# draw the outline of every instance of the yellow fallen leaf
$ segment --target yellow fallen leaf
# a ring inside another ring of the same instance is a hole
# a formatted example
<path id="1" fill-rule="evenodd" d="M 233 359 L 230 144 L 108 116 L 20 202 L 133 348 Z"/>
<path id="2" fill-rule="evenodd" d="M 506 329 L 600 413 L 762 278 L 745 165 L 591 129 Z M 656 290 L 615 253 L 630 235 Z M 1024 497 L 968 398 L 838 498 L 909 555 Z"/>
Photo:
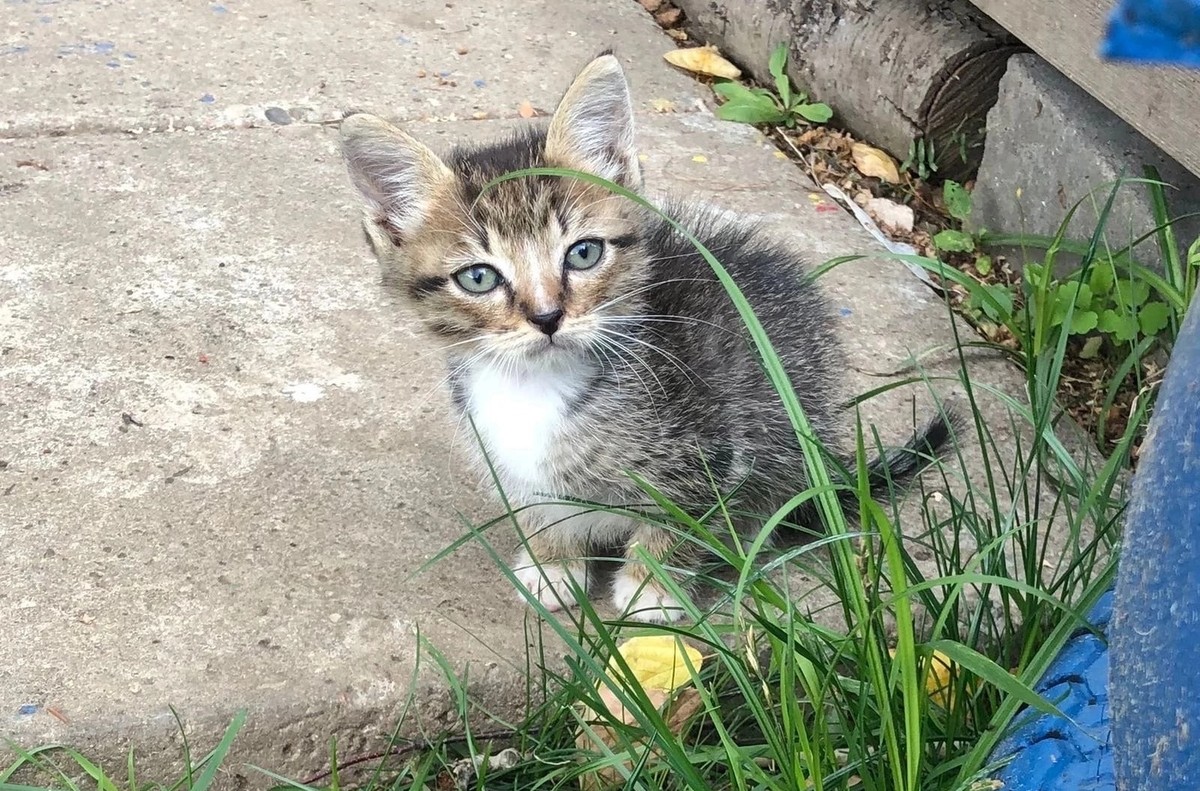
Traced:
<path id="1" fill-rule="evenodd" d="M 740 69 L 723 57 L 714 45 L 677 49 L 665 54 L 663 58 L 673 65 L 691 72 L 711 76 L 728 79 L 736 79 L 742 75 Z"/>
<path id="2" fill-rule="evenodd" d="M 703 700 L 695 688 L 680 689 L 692 681 L 692 671 L 698 672 L 703 662 L 703 657 L 699 651 L 671 635 L 633 637 L 618 646 L 618 652 L 628 666 L 636 683 L 642 687 L 651 705 L 663 712 L 664 719 L 671 732 L 678 735 L 689 720 L 702 709 Z M 576 746 L 585 751 L 596 750 L 598 741 L 613 750 L 626 743 L 598 713 L 585 704 L 581 704 L 583 720 L 586 724 L 577 735 Z M 628 710 L 603 678 L 597 684 L 599 698 L 611 717 L 626 725 L 637 726 L 637 713 Z M 622 786 L 623 776 L 616 766 L 608 766 L 596 771 L 582 774 L 579 779 L 582 791 L 593 791 Z M 624 679 L 618 660 L 614 656 L 609 663 L 608 674 L 615 679 Z M 627 745 L 631 748 L 645 747 L 645 740 L 634 739 Z M 625 762 L 627 769 L 633 766 L 632 759 Z"/>
<path id="3" fill-rule="evenodd" d="M 951 686 L 951 673 L 955 666 L 952 660 L 941 652 L 935 650 L 932 655 L 932 664 L 926 676 L 925 687 L 926 692 L 932 702 L 944 709 L 950 709 L 954 701 L 953 692 Z M 893 658 L 896 653 L 896 649 L 890 649 L 889 653 Z"/>
<path id="4" fill-rule="evenodd" d="M 700 154 L 693 156 L 692 161 L 698 163 L 706 163 L 708 160 L 706 156 Z"/>
<path id="5" fill-rule="evenodd" d="M 899 183 L 900 177 L 896 163 L 888 154 L 878 149 L 863 143 L 854 143 L 851 148 L 851 155 L 855 168 L 865 176 L 878 178 L 888 183 Z"/>
<path id="6" fill-rule="evenodd" d="M 698 671 L 704 659 L 696 648 L 685 645 L 676 637 L 669 635 L 635 636 L 618 646 L 618 651 L 628 665 L 634 677 L 644 689 L 670 692 L 691 681 L 688 662 L 693 670 Z M 609 666 L 611 672 L 619 672 L 616 658 L 611 658 Z"/>

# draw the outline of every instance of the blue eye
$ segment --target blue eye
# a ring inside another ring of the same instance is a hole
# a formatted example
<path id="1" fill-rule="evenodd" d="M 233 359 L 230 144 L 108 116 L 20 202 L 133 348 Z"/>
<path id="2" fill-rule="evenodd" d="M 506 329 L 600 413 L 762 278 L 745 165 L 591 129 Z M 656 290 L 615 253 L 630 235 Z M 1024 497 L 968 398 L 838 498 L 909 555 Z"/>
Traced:
<path id="1" fill-rule="evenodd" d="M 568 250 L 564 259 L 564 264 L 568 269 L 577 270 L 586 270 L 595 267 L 601 260 L 604 248 L 603 241 L 596 239 L 585 239 L 574 243 Z"/>
<path id="2" fill-rule="evenodd" d="M 453 278 L 460 287 L 466 291 L 475 294 L 482 294 L 490 292 L 499 286 L 503 281 L 502 277 L 494 267 L 484 264 L 473 264 L 453 274 Z"/>

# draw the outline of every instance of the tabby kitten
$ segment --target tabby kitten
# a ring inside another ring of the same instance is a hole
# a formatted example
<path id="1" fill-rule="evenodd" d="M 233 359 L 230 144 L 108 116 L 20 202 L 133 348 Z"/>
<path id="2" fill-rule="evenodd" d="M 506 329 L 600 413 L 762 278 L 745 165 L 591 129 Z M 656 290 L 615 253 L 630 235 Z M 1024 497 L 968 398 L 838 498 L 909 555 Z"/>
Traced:
<path id="1" fill-rule="evenodd" d="M 596 580 L 585 559 L 601 548 L 623 548 L 626 559 L 613 576 L 611 595 L 617 609 L 643 621 L 673 620 L 683 615 L 679 605 L 636 558 L 635 545 L 676 568 L 694 568 L 698 559 L 672 531 L 651 522 L 565 504 L 564 497 L 617 506 L 648 501 L 628 473 L 638 473 L 674 502 L 702 509 L 715 501 L 714 490 L 733 495 L 730 509 L 742 514 L 769 514 L 807 486 L 802 453 L 791 425 L 728 295 L 694 247 L 657 216 L 598 186 L 572 178 L 524 177 L 483 189 L 490 180 L 509 171 L 534 166 L 565 167 L 594 174 L 635 191 L 641 187 L 629 90 L 617 58 L 607 54 L 592 61 L 576 78 L 545 129 L 530 127 L 495 145 L 455 149 L 444 159 L 399 129 L 372 115 L 352 114 L 341 123 L 342 150 L 354 184 L 366 201 L 365 229 L 389 287 L 405 298 L 447 357 L 453 404 L 472 419 L 490 461 L 528 539 L 514 566 L 517 577 L 551 611 L 574 604 L 571 579 L 584 591 Z M 830 449 L 845 449 L 848 431 L 838 414 L 839 380 L 845 367 L 828 306 L 816 286 L 801 282 L 802 258 L 759 233 L 749 221 L 678 201 L 663 208 L 701 239 L 736 279 L 769 334 L 817 434 Z M 913 476 L 922 454 L 947 440 L 947 425 L 936 419 L 913 442 L 871 466 L 878 487 Z M 762 520 L 740 518 L 739 531 L 756 532 Z"/>

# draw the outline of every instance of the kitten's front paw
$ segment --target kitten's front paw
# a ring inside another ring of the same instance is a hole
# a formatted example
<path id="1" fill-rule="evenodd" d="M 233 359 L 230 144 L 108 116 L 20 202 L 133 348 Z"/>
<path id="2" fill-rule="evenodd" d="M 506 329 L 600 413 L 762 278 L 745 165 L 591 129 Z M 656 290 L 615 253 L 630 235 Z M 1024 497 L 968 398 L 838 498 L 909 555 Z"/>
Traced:
<path id="1" fill-rule="evenodd" d="M 613 582 L 612 603 L 623 615 L 635 620 L 651 623 L 670 623 L 683 619 L 685 612 L 678 600 L 669 593 L 656 581 L 648 578 L 637 570 L 632 570 L 626 565 L 617 574 Z"/>
<path id="2" fill-rule="evenodd" d="M 576 560 L 543 562 L 540 566 L 536 565 L 527 550 L 522 550 L 513 564 L 513 570 L 520 585 L 533 593 L 541 605 L 551 612 L 574 606 L 577 602 L 572 586 L 572 582 L 586 592 L 588 581 L 587 566 L 585 561 Z M 519 594 L 522 601 L 526 600 L 523 594 Z"/>

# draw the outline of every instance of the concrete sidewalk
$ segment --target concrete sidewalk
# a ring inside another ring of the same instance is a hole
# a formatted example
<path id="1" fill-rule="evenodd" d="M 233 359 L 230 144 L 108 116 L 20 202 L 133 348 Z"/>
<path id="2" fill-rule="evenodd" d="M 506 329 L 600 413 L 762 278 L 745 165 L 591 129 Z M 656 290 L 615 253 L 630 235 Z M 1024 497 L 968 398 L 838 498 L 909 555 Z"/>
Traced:
<path id="1" fill-rule="evenodd" d="M 164 780 L 178 761 L 178 735 L 168 704 L 185 718 L 197 754 L 210 748 L 235 709 L 249 706 L 252 716 L 229 766 L 235 775 L 244 760 L 296 775 L 323 767 L 332 736 L 342 756 L 380 748 L 411 691 L 429 730 L 453 725 L 453 706 L 429 661 L 414 679 L 419 633 L 470 674 L 476 694 L 494 711 L 515 711 L 525 698 L 527 614 L 480 547 L 470 546 L 416 578 L 419 566 L 463 533 L 459 511 L 474 519 L 497 514 L 484 487 L 460 468 L 437 360 L 383 295 L 357 226 L 358 208 L 337 155 L 333 119 L 345 106 L 383 111 L 432 144 L 491 137 L 514 122 L 521 101 L 550 110 L 576 70 L 601 48 L 614 45 L 633 81 L 648 183 L 764 215 L 818 260 L 878 249 L 851 217 L 837 210 L 754 130 L 712 118 L 704 89 L 660 61 L 672 44 L 633 0 L 575 2 L 513 0 L 488 6 L 420 0 L 375 5 L 331 0 L 165 4 L 148 0 L 109 5 L 6 3 L 0 37 L 0 439 L 0 735 L 27 746 L 53 740 L 78 745 L 115 764 L 134 743 L 151 778 Z M 949 318 L 937 297 L 899 265 L 875 259 L 844 266 L 828 277 L 852 352 L 851 393 L 877 387 L 914 352 L 952 343 Z M 886 438 L 904 438 L 912 420 L 903 392 L 873 401 L 866 411 Z M 983 360 L 974 375 L 1017 391 L 1020 380 L 999 361 Z M 652 105 L 670 99 L 682 112 L 658 115 Z M 494 539 L 506 554 L 515 542 L 507 529 Z"/>

